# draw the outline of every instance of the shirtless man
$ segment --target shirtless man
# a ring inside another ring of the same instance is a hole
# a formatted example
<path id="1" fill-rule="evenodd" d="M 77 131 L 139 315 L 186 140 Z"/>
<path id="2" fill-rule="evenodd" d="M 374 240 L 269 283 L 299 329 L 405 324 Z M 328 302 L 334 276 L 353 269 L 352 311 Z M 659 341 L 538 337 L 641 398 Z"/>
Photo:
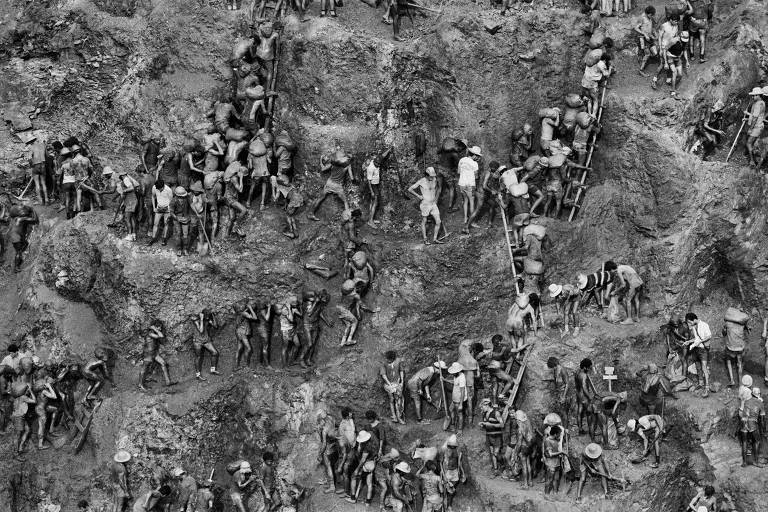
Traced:
<path id="1" fill-rule="evenodd" d="M 39 200 L 45 205 L 48 201 L 48 193 L 46 185 L 45 167 L 46 157 L 46 143 L 45 138 L 39 134 L 36 138 L 29 141 L 30 159 L 31 172 Z"/>
<path id="2" fill-rule="evenodd" d="M 659 65 L 651 87 L 654 87 L 658 80 L 658 76 L 662 74 L 665 70 L 670 70 L 667 53 L 667 49 L 674 43 L 678 36 L 679 30 L 680 14 L 674 13 L 660 27 L 657 34 L 656 45 L 658 49 L 660 57 Z"/>
<path id="3" fill-rule="evenodd" d="M 595 418 L 596 412 L 594 404 L 595 399 L 599 394 L 594 385 L 589 375 L 593 370 L 593 364 L 590 358 L 585 358 L 580 363 L 580 367 L 579 371 L 575 376 L 575 386 L 577 402 L 577 418 L 580 435 L 588 432 L 583 429 L 583 419 L 586 415 L 588 430 L 592 436 L 595 425 Z"/>
<path id="4" fill-rule="evenodd" d="M 299 351 L 299 338 L 298 327 L 302 316 L 302 312 L 298 297 L 295 295 L 290 295 L 286 301 L 278 306 L 278 310 L 281 332 L 281 362 L 284 368 L 288 368 L 289 362 L 293 362 Z"/>
<path id="5" fill-rule="evenodd" d="M 202 376 L 202 368 L 205 352 L 210 353 L 211 359 L 210 375 L 221 375 L 217 368 L 219 353 L 213 344 L 213 331 L 219 327 L 218 321 L 215 314 L 209 308 L 205 308 L 194 318 L 193 343 L 193 347 L 196 360 L 195 367 L 197 379 L 202 381 L 206 380 Z"/>
<path id="6" fill-rule="evenodd" d="M 177 251 L 177 256 L 187 256 L 189 247 L 189 230 L 191 222 L 192 210 L 188 193 L 185 188 L 181 186 L 177 186 L 174 191 L 173 196 L 169 204 L 169 216 L 174 222 L 179 238 L 179 243 Z"/>
<path id="7" fill-rule="evenodd" d="M 530 316 L 533 320 L 534 337 L 538 331 L 536 312 L 529 302 L 529 298 L 527 294 L 522 294 L 517 297 L 515 302 L 509 309 L 506 325 L 509 336 L 513 340 L 515 352 L 520 352 L 526 346 L 527 330 L 525 322 L 525 317 Z"/>
<path id="8" fill-rule="evenodd" d="M 365 294 L 375 276 L 375 272 L 368 260 L 366 253 L 363 251 L 358 251 L 354 253 L 345 266 L 345 279 L 352 279 L 355 283 L 356 289 L 361 296 Z"/>
<path id="9" fill-rule="evenodd" d="M 420 200 L 420 208 L 422 216 L 422 223 L 421 227 L 424 245 L 430 245 L 427 235 L 427 219 L 431 215 L 435 222 L 435 226 L 433 238 L 433 243 L 442 244 L 445 237 L 448 234 L 446 229 L 444 237 L 438 238 L 441 225 L 441 220 L 437 200 L 440 194 L 440 189 L 436 177 L 436 173 L 434 167 L 426 167 L 425 176 L 409 187 L 408 192 Z"/>
<path id="10" fill-rule="evenodd" d="M 650 5 L 645 8 L 644 12 L 634 30 L 639 35 L 638 40 L 640 51 L 642 54 L 641 62 L 639 71 L 641 75 L 646 76 L 644 70 L 650 58 L 658 56 L 659 52 L 656 42 L 655 35 L 655 28 L 656 22 L 655 18 L 656 10 L 654 6 Z"/>
<path id="11" fill-rule="evenodd" d="M 447 510 L 452 510 L 452 503 L 456 493 L 456 486 L 460 483 L 466 483 L 466 476 L 464 471 L 463 450 L 459 450 L 457 436 L 452 434 L 447 440 L 440 453 L 440 468 L 441 476 L 445 485 Z"/>
<path id="12" fill-rule="evenodd" d="M 669 70 L 671 74 L 671 85 L 672 89 L 671 94 L 672 97 L 677 97 L 677 88 L 683 75 L 683 69 L 689 68 L 688 48 L 688 44 L 690 37 L 688 31 L 682 31 L 668 46 L 663 54 L 666 60 L 666 65 L 664 69 Z M 652 83 L 652 88 L 656 90 L 658 79 L 658 72 Z"/>
<path id="13" fill-rule="evenodd" d="M 336 492 L 335 484 L 337 476 L 335 469 L 335 464 L 336 460 L 339 456 L 338 432 L 335 419 L 324 410 L 320 410 L 316 417 L 318 432 L 320 439 L 320 446 L 317 461 L 323 465 L 326 473 L 327 487 L 324 493 L 330 494 Z"/>
<path id="14" fill-rule="evenodd" d="M 258 321 L 256 331 L 258 335 L 261 349 L 261 361 L 267 368 L 271 369 L 271 343 L 273 315 L 273 305 L 267 300 L 256 303 L 255 311 L 258 317 Z"/>
<path id="15" fill-rule="evenodd" d="M 110 470 L 114 492 L 112 512 L 125 512 L 127 507 L 128 501 L 132 498 L 128 483 L 128 471 L 126 465 L 131 459 L 131 455 L 128 451 L 120 450 L 114 455 L 112 463 L 110 465 Z"/>
<path id="16" fill-rule="evenodd" d="M 354 338 L 363 310 L 373 313 L 378 311 L 371 308 L 363 302 L 358 292 L 356 291 L 355 282 L 351 280 L 346 280 L 342 285 L 342 296 L 339 304 L 336 305 L 340 320 L 344 323 L 345 327 L 340 344 L 341 347 L 355 344 L 358 342 Z"/>
<path id="17" fill-rule="evenodd" d="M 87 363 L 83 368 L 82 373 L 89 386 L 82 400 L 83 405 L 88 405 L 90 401 L 97 399 L 98 393 L 103 386 L 106 380 L 114 384 L 108 364 L 108 354 L 103 348 L 97 348 L 94 353 L 95 359 Z"/>
<path id="18" fill-rule="evenodd" d="M 498 400 L 505 400 L 507 395 L 512 388 L 512 386 L 516 383 L 516 379 L 512 378 L 502 367 L 502 363 L 495 360 L 491 360 L 487 367 L 490 376 L 492 380 L 493 392 L 493 403 L 497 403 Z"/>
<path id="19" fill-rule="evenodd" d="M 265 84 L 267 90 L 271 90 L 273 81 L 274 65 L 276 54 L 276 47 L 279 33 L 274 31 L 274 25 L 270 22 L 265 22 L 260 27 L 256 36 L 256 44 L 255 57 L 260 66 L 266 71 Z M 286 7 L 283 3 L 283 11 Z"/>
<path id="20" fill-rule="evenodd" d="M 706 62 L 705 54 L 706 46 L 706 35 L 713 18 L 714 8 L 714 2 L 711 0 L 691 0 L 691 4 L 693 12 L 690 15 L 689 30 L 692 36 L 691 49 L 691 56 L 695 54 L 695 44 L 698 40 L 699 54 L 699 62 L 702 63 Z"/>
<path id="21" fill-rule="evenodd" d="M 319 292 L 310 291 L 304 294 L 303 309 L 304 329 L 305 343 L 302 348 L 300 356 L 300 363 L 303 368 L 309 367 L 314 364 L 321 330 L 321 321 L 329 327 L 334 326 L 323 313 L 326 306 L 330 299 L 327 290 L 323 289 Z"/>
<path id="22" fill-rule="evenodd" d="M 14 263 L 14 272 L 20 272 L 23 261 L 23 256 L 24 252 L 29 246 L 28 239 L 30 228 L 40 222 L 38 216 L 33 207 L 26 205 L 20 206 L 11 206 L 9 213 L 9 221 L 10 225 L 9 234 L 9 238 L 13 247 L 15 252 Z"/>
<path id="23" fill-rule="evenodd" d="M 509 156 L 509 160 L 512 167 L 522 167 L 524 163 L 530 155 L 532 151 L 533 130 L 530 124 L 525 123 L 522 129 L 516 129 L 512 134 L 512 149 Z"/>
<path id="24" fill-rule="evenodd" d="M 249 302 L 244 305 L 240 304 L 233 305 L 233 309 L 236 316 L 235 323 L 236 326 L 235 331 L 238 342 L 238 348 L 236 354 L 235 366 L 233 372 L 238 368 L 243 360 L 245 360 L 245 366 L 249 368 L 253 347 L 251 340 L 253 333 L 252 325 L 258 321 L 258 317 Z"/>
<path id="25" fill-rule="evenodd" d="M 567 167 L 566 158 L 563 154 L 550 156 L 548 163 L 548 167 L 545 171 L 546 187 L 546 200 L 544 206 L 544 215 L 556 218 L 560 215 L 564 190 L 563 185 L 563 181 L 565 178 L 565 168 Z M 553 207 L 550 215 L 551 206 Z"/>
<path id="26" fill-rule="evenodd" d="M 635 322 L 639 322 L 640 310 L 640 297 L 643 285 L 643 281 L 635 270 L 630 265 L 618 265 L 616 269 L 613 271 L 615 284 L 611 293 L 613 295 L 623 295 L 622 301 L 625 308 L 627 317 L 621 323 L 627 325 Z"/>
<path id="27" fill-rule="evenodd" d="M 748 132 L 748 136 L 746 144 L 747 153 L 751 161 L 755 166 L 759 166 L 761 158 L 760 153 L 755 147 L 755 142 L 762 136 L 764 125 L 764 119 L 766 112 L 766 104 L 762 95 L 764 90 L 759 87 L 755 87 L 748 95 L 753 99 L 748 112 L 749 117 L 747 124 Z"/>
<path id="28" fill-rule="evenodd" d="M 551 284 L 548 289 L 550 298 L 554 300 L 556 308 L 556 315 L 562 314 L 562 320 L 564 328 L 561 335 L 563 337 L 569 334 L 569 326 L 573 323 L 574 330 L 572 335 L 577 336 L 580 329 L 580 324 L 578 312 L 582 297 L 581 291 L 577 287 L 570 284 L 561 285 L 557 284 Z"/>
<path id="29" fill-rule="evenodd" d="M 630 419 L 627 424 L 628 434 L 635 433 L 643 440 L 643 446 L 642 459 L 645 459 L 650 453 L 652 449 L 654 453 L 655 461 L 649 466 L 653 468 L 658 468 L 660 461 L 660 444 L 664 429 L 664 421 L 661 416 L 653 414 L 640 417 L 639 419 Z"/>
<path id="30" fill-rule="evenodd" d="M 379 373 L 384 383 L 384 389 L 387 394 L 391 415 L 391 421 L 398 423 L 405 424 L 404 415 L 403 390 L 404 380 L 404 371 L 402 366 L 402 362 L 397 355 L 397 351 L 390 350 L 385 353 L 386 362 L 381 368 Z"/>
<path id="31" fill-rule="evenodd" d="M 142 146 L 140 157 L 142 166 L 144 173 L 155 175 L 159 168 L 158 164 L 160 152 L 164 144 L 163 138 L 161 134 L 155 132 Z"/>
<path id="32" fill-rule="evenodd" d="M 165 337 L 162 321 L 155 319 L 150 324 L 143 346 L 143 365 L 139 377 L 139 388 L 143 391 L 148 391 L 145 385 L 145 381 L 155 363 L 159 365 L 162 371 L 166 386 L 169 387 L 176 383 L 171 381 L 168 367 L 166 362 L 160 355 L 159 350 L 160 344 Z"/>
<path id="33" fill-rule="evenodd" d="M 247 172 L 247 168 L 238 162 L 233 162 L 228 168 L 224 175 L 226 179 L 224 195 L 224 203 L 228 207 L 229 217 L 229 224 L 225 232 L 229 237 L 233 232 L 243 239 L 246 235 L 239 227 L 235 229 L 235 224 L 239 219 L 242 223 L 248 216 L 248 211 L 245 206 L 239 202 L 239 195 L 244 191 L 243 179 Z"/>
<path id="34" fill-rule="evenodd" d="M 552 371 L 554 391 L 553 395 L 554 403 L 554 408 L 562 418 L 566 428 L 570 427 L 570 415 L 572 403 L 570 395 L 570 389 L 568 372 L 561 364 L 558 358 L 554 357 L 549 357 L 546 363 L 548 368 Z"/>
<path id="35" fill-rule="evenodd" d="M 501 189 L 500 176 L 508 170 L 505 166 L 501 166 L 496 160 L 489 162 L 488 168 L 482 176 L 475 208 L 465 223 L 462 233 L 468 234 L 470 231 L 470 227 L 476 227 L 475 221 L 482 215 L 484 207 L 488 209 L 488 222 L 487 227 L 491 229 L 497 207 L 502 208 L 501 204 L 498 199 Z"/>

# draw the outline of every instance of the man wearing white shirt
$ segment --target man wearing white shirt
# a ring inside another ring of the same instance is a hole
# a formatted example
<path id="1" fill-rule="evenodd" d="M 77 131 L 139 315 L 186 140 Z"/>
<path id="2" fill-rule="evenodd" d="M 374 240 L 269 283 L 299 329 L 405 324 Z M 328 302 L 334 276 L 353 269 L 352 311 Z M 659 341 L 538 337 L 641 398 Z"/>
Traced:
<path id="1" fill-rule="evenodd" d="M 3 358 L 0 362 L 0 366 L 7 366 L 11 368 L 18 373 L 19 370 L 20 360 L 22 356 L 19 351 L 18 346 L 14 344 L 12 344 L 7 347 L 8 355 Z"/>
<path id="2" fill-rule="evenodd" d="M 467 150 L 467 155 L 458 161 L 459 180 L 458 184 L 462 193 L 463 199 L 464 223 L 467 223 L 470 213 L 474 211 L 474 194 L 476 185 L 477 175 L 479 168 L 478 161 L 481 157 L 481 149 L 477 146 L 473 146 Z"/>
<path id="3" fill-rule="evenodd" d="M 704 385 L 703 397 L 707 397 L 709 393 L 709 373 L 708 360 L 710 343 L 712 335 L 709 325 L 705 322 L 698 319 L 697 315 L 693 313 L 686 313 L 686 322 L 694 338 L 688 341 L 689 345 L 689 354 L 692 354 L 697 368 L 698 387 L 701 387 L 701 381 L 699 376 L 703 375 L 704 381 Z"/>

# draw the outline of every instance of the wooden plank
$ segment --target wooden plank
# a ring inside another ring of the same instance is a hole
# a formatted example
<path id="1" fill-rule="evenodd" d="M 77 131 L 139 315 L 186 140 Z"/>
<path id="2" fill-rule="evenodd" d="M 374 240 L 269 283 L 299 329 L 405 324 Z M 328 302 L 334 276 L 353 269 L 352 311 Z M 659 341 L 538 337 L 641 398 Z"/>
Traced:
<path id="1" fill-rule="evenodd" d="M 516 294 L 520 293 L 518 281 L 518 276 L 516 271 L 514 254 L 512 249 L 513 245 L 510 239 L 506 212 L 503 208 L 501 217 L 503 221 L 504 229 L 508 252 L 512 268 L 512 272 L 514 280 L 514 285 Z"/>
<path id="2" fill-rule="evenodd" d="M 518 372 L 517 380 L 510 394 L 510 398 L 508 399 L 508 403 L 513 403 L 519 390 L 527 365 L 528 359 L 532 352 L 535 345 L 535 342 L 527 348 L 519 369 Z"/>

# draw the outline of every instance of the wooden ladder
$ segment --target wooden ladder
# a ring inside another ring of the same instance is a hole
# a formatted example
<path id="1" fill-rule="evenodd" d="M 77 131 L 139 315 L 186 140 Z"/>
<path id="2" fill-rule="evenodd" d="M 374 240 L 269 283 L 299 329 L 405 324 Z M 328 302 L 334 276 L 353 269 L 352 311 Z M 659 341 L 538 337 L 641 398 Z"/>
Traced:
<path id="1" fill-rule="evenodd" d="M 581 207 L 580 201 L 582 198 L 582 194 L 589 170 L 585 169 L 582 173 L 576 193 L 568 220 L 570 222 L 572 222 L 577 212 Z M 585 163 L 585 167 L 590 168 L 593 154 L 596 146 L 597 130 L 593 130 L 591 137 L 591 142 L 587 158 Z M 606 90 L 606 86 L 603 86 L 600 103 L 598 109 L 596 120 L 596 124 L 599 125 L 604 108 L 604 103 Z"/>
<path id="2" fill-rule="evenodd" d="M 515 290 L 516 294 L 520 293 L 517 273 L 515 263 L 514 254 L 518 249 L 513 243 L 510 237 L 510 231 L 507 219 L 507 214 L 505 209 L 501 208 L 502 213 L 501 217 L 502 217 L 506 243 L 511 264 Z"/>
<path id="3" fill-rule="evenodd" d="M 513 404 L 519 390 L 527 365 L 528 360 L 532 352 L 535 345 L 535 342 L 529 346 L 525 350 L 525 354 L 518 370 L 517 379 L 510 393 L 510 396 L 507 403 Z"/>

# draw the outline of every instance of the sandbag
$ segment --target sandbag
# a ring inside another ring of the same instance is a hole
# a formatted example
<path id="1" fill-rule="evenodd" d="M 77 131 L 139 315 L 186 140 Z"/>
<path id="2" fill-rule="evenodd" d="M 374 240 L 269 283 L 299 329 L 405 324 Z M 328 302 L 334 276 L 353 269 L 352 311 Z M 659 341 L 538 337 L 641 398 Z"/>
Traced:
<path id="1" fill-rule="evenodd" d="M 249 145 L 248 150 L 249 153 L 254 156 L 259 157 L 263 156 L 267 154 L 267 147 L 261 139 L 257 137 L 252 140 Z"/>
<path id="2" fill-rule="evenodd" d="M 563 166 L 566 162 L 567 158 L 563 153 L 558 153 L 556 154 L 552 154 L 548 159 L 549 162 L 548 165 L 549 168 L 558 168 Z"/>
<path id="3" fill-rule="evenodd" d="M 186 137 L 183 142 L 182 147 L 185 152 L 190 152 L 194 151 L 197 147 L 199 142 L 195 139 L 191 137 Z"/>
<path id="4" fill-rule="evenodd" d="M 541 118 L 548 118 L 553 120 L 557 119 L 558 115 L 558 111 L 553 108 L 543 108 L 538 111 L 538 117 Z"/>
<path id="5" fill-rule="evenodd" d="M 231 462 L 226 465 L 226 471 L 231 475 L 232 475 L 240 469 L 241 464 L 246 461 L 241 460 L 238 460 Z"/>
<path id="6" fill-rule="evenodd" d="M 524 260 L 524 273 L 531 275 L 541 275 L 544 271 L 543 262 L 535 260 L 531 258 L 526 257 Z"/>
<path id="7" fill-rule="evenodd" d="M 580 111 L 580 109 L 570 107 L 566 107 L 563 116 L 561 120 L 561 124 L 567 128 L 570 129 L 574 127 L 576 123 L 576 116 Z"/>
<path id="8" fill-rule="evenodd" d="M 215 172 L 204 175 L 203 184 L 205 189 L 210 190 L 214 187 L 219 180 L 221 173 Z"/>
<path id="9" fill-rule="evenodd" d="M 602 49 L 592 49 L 586 53 L 584 59 L 584 63 L 588 66 L 593 66 L 597 64 L 600 60 L 603 54 Z"/>
<path id="10" fill-rule="evenodd" d="M 570 93 L 566 95 L 565 100 L 566 105 L 571 108 L 576 108 L 583 107 L 584 103 L 582 98 L 579 94 L 575 93 Z"/>
<path id="11" fill-rule="evenodd" d="M 536 224 L 530 224 L 524 228 L 523 236 L 534 236 L 536 239 L 541 240 L 546 236 L 546 227 L 542 225 Z"/>
<path id="12" fill-rule="evenodd" d="M 232 60 L 237 61 L 242 58 L 248 56 L 252 47 L 254 43 L 253 39 L 241 39 L 236 42 L 233 48 L 232 55 Z"/>
<path id="13" fill-rule="evenodd" d="M 743 325 L 746 324 L 750 317 L 744 312 L 736 308 L 730 307 L 726 311 L 724 319 L 727 321 Z"/>
<path id="14" fill-rule="evenodd" d="M 605 32 L 598 30 L 593 33 L 588 43 L 590 49 L 597 49 L 602 47 L 604 43 L 605 37 Z"/>
<path id="15" fill-rule="evenodd" d="M 522 310 L 526 308 L 530 303 L 530 298 L 528 294 L 526 293 L 522 293 L 518 295 L 517 294 L 515 301 L 515 303 L 520 310 Z"/>
<path id="16" fill-rule="evenodd" d="M 27 383 L 18 382 L 11 385 L 11 395 L 16 398 L 23 396 L 26 392 L 29 386 Z"/>
<path id="17" fill-rule="evenodd" d="M 223 180 L 226 184 L 229 180 L 241 171 L 242 165 L 238 162 L 234 162 L 229 164 L 226 169 L 223 176 Z"/>
<path id="18" fill-rule="evenodd" d="M 617 295 L 613 295 L 610 300 L 609 305 L 607 309 L 607 321 L 614 323 L 618 323 L 621 321 L 619 309 L 618 297 Z"/>
<path id="19" fill-rule="evenodd" d="M 217 142 L 221 143 L 221 135 L 217 133 L 212 134 L 206 134 L 203 138 L 204 148 L 206 151 L 214 147 Z"/>
<path id="20" fill-rule="evenodd" d="M 426 461 L 435 460 L 437 456 L 437 447 L 428 447 L 416 448 L 413 455 L 413 460 L 420 459 L 426 462 Z"/>
<path id="21" fill-rule="evenodd" d="M 331 163 L 336 166 L 345 167 L 349 165 L 351 161 L 350 157 L 342 150 L 337 150 L 331 158 Z"/>
<path id="22" fill-rule="evenodd" d="M 280 147 L 284 147 L 288 151 L 292 153 L 296 151 L 297 147 L 295 143 L 290 136 L 290 135 L 286 130 L 282 130 L 277 136 L 275 140 L 275 146 Z"/>
<path id="23" fill-rule="evenodd" d="M 255 86 L 246 88 L 245 93 L 246 97 L 253 100 L 259 100 L 264 99 L 265 95 L 264 89 L 260 84 Z"/>
<path id="24" fill-rule="evenodd" d="M 245 140 L 248 136 L 248 132 L 246 130 L 242 130 L 233 128 L 228 128 L 225 133 L 225 139 L 228 141 L 241 141 Z"/>
<path id="25" fill-rule="evenodd" d="M 443 140 L 440 148 L 442 152 L 460 152 L 461 150 L 459 144 L 455 138 L 451 137 L 448 137 Z"/>
<path id="26" fill-rule="evenodd" d="M 586 112 L 579 112 L 576 116 L 576 122 L 581 128 L 586 129 L 590 125 L 593 120 L 592 116 Z"/>
<path id="27" fill-rule="evenodd" d="M 274 143 L 274 137 L 271 133 L 267 132 L 265 132 L 258 135 L 258 138 L 263 141 L 263 142 L 267 147 L 271 147 Z"/>
<path id="28" fill-rule="evenodd" d="M 521 197 L 528 193 L 528 185 L 525 183 L 517 183 L 519 184 L 512 185 L 509 189 L 510 194 L 514 197 Z"/>

